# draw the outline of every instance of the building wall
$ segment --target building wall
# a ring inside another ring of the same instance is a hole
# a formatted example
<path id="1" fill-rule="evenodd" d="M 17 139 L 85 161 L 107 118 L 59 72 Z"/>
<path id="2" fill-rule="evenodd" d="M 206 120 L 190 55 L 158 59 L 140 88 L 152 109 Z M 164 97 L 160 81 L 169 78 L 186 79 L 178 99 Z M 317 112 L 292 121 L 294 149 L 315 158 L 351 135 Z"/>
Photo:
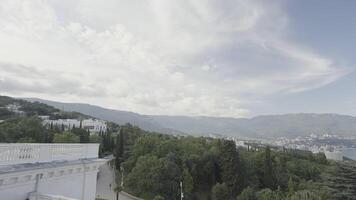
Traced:
<path id="1" fill-rule="evenodd" d="M 24 200 L 28 197 L 30 193 L 35 191 L 37 175 L 40 177 L 38 182 L 37 193 L 43 194 L 58 195 L 83 200 L 95 200 L 96 184 L 98 168 L 103 162 L 95 162 L 87 164 L 84 166 L 81 164 L 65 166 L 53 168 L 49 168 L 38 170 L 30 170 L 22 172 L 15 172 L 3 174 L 0 174 L 0 199 L 9 200 Z"/>
<path id="2" fill-rule="evenodd" d="M 84 129 L 88 129 L 91 133 L 97 133 L 101 132 L 105 133 L 107 129 L 107 126 L 105 121 L 99 120 L 87 119 L 82 121 L 82 126 Z"/>
<path id="3" fill-rule="evenodd" d="M 70 130 L 74 128 L 74 127 L 79 128 L 81 125 L 81 128 L 89 130 L 90 133 L 97 133 L 101 132 L 105 133 L 107 131 L 107 127 L 106 122 L 102 120 L 90 119 L 79 120 L 75 119 L 62 119 L 54 120 L 44 119 L 44 117 L 41 117 L 45 120 L 42 122 L 47 125 L 52 125 L 61 128 L 63 125 L 65 130 Z"/>

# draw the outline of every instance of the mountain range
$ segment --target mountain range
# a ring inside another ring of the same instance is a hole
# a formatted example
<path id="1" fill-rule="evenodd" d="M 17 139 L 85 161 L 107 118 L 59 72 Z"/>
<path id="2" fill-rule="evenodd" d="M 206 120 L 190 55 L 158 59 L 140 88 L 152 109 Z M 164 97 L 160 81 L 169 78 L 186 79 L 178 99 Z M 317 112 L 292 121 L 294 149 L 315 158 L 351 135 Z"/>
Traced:
<path id="1" fill-rule="evenodd" d="M 281 137 L 294 138 L 300 136 L 306 136 L 312 134 L 331 134 L 343 136 L 356 136 L 356 117 L 352 116 L 335 114 L 320 114 L 308 113 L 258 116 L 251 118 L 230 118 L 208 117 L 175 116 L 153 115 L 144 115 L 132 112 L 109 109 L 89 104 L 75 103 L 65 103 L 40 99 L 34 98 L 27 98 L 28 101 L 37 101 L 67 111 L 74 111 L 105 120 L 114 122 L 120 124 L 130 123 L 136 125 L 145 130 L 150 131 L 172 134 L 186 134 L 198 136 L 216 135 L 227 136 L 233 136 L 243 138 L 272 138 Z"/>

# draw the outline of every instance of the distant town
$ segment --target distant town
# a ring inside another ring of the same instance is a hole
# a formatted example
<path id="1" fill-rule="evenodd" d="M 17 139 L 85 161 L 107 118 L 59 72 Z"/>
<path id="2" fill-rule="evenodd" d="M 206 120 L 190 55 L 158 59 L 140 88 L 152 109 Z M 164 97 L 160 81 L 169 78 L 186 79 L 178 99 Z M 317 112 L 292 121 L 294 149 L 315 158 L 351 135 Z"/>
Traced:
<path id="1" fill-rule="evenodd" d="M 344 137 L 336 135 L 326 134 L 321 135 L 311 134 L 310 136 L 302 137 L 301 136 L 291 139 L 286 138 L 268 139 L 241 140 L 241 139 L 233 137 L 228 137 L 228 139 L 234 140 L 237 146 L 248 148 L 250 144 L 266 146 L 267 145 L 273 146 L 278 148 L 295 149 L 300 150 L 309 151 L 313 153 L 324 153 L 327 159 L 336 160 L 345 160 L 349 159 L 356 160 L 356 137 Z"/>

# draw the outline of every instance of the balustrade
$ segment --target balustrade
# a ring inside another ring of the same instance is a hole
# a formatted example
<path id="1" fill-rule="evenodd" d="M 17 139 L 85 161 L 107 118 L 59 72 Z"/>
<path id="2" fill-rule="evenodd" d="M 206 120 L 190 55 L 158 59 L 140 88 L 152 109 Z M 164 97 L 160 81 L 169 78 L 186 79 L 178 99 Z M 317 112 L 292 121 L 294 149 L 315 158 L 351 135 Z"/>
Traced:
<path id="1" fill-rule="evenodd" d="M 59 160 L 73 160 L 89 158 L 97 158 L 98 156 L 99 144 L 53 144 L 19 143 L 2 143 L 0 146 L 0 165 L 7 165 L 27 163 L 45 162 L 49 162 Z"/>

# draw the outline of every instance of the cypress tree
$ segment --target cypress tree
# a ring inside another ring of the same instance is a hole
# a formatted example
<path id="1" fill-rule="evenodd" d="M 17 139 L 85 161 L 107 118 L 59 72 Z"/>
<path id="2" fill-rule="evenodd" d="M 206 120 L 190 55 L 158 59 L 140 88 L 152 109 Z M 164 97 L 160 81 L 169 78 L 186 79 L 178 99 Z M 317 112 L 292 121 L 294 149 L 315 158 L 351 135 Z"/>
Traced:
<path id="1" fill-rule="evenodd" d="M 109 132 L 106 134 L 102 134 L 103 139 L 104 149 L 107 151 L 111 151 L 113 150 L 112 146 L 111 142 L 112 143 L 111 137 L 111 133 Z"/>
<path id="2" fill-rule="evenodd" d="M 220 161 L 221 175 L 222 181 L 226 184 L 229 189 L 231 193 L 231 197 L 237 196 L 235 195 L 243 189 L 244 182 L 243 184 L 242 166 L 240 162 L 239 155 L 234 142 L 229 140 L 226 140 L 221 143 L 221 154 Z"/>
<path id="3" fill-rule="evenodd" d="M 107 151 L 107 137 L 103 136 L 102 135 L 103 141 L 102 140 L 103 144 L 103 151 Z"/>
<path id="4" fill-rule="evenodd" d="M 116 143 L 115 156 L 115 160 L 116 168 L 119 169 L 124 157 L 124 132 L 123 128 L 121 128 L 119 133 L 116 138 Z"/>
<path id="5" fill-rule="evenodd" d="M 288 195 L 291 196 L 293 195 L 295 191 L 295 187 L 292 177 L 290 177 L 288 183 Z"/>
<path id="6" fill-rule="evenodd" d="M 263 182 L 264 186 L 270 188 L 270 189 L 274 189 L 275 187 L 275 178 L 273 173 L 273 169 L 271 155 L 271 151 L 269 146 L 267 146 L 265 152 L 264 169 L 263 178 Z"/>

